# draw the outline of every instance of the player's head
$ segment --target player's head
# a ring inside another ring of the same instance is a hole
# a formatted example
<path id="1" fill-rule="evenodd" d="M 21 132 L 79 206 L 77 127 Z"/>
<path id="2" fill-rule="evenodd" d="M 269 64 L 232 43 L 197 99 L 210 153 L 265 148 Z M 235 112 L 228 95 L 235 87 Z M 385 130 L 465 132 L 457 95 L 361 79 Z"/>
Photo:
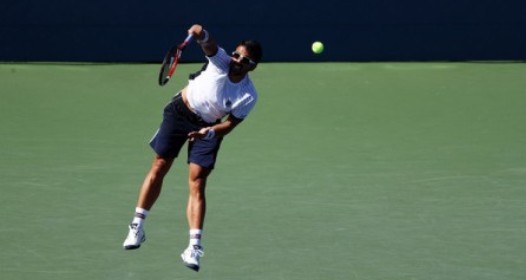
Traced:
<path id="1" fill-rule="evenodd" d="M 237 45 L 235 50 L 232 54 L 232 60 L 230 66 L 230 73 L 236 75 L 243 75 L 250 71 L 254 70 L 260 61 L 262 57 L 262 50 L 261 46 L 258 41 L 250 40 L 244 40 Z"/>
<path id="2" fill-rule="evenodd" d="M 261 45 L 258 41 L 252 40 L 242 40 L 237 46 L 237 47 L 242 46 L 244 46 L 248 52 L 249 56 L 256 64 L 260 62 L 262 58 L 262 49 Z"/>

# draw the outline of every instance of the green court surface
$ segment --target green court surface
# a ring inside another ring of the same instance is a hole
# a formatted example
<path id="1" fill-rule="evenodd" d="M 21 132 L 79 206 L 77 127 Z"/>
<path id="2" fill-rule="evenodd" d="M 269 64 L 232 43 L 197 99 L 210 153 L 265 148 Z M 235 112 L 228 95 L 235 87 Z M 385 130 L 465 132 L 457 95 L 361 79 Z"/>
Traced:
<path id="1" fill-rule="evenodd" d="M 147 241 L 138 251 L 124 251 L 121 246 L 135 206 L 137 191 L 154 156 L 147 143 L 159 125 L 163 106 L 186 81 L 187 74 L 200 69 L 198 64 L 180 65 L 176 78 L 163 88 L 156 84 L 158 64 L 0 64 L 0 216 L 0 278 L 7 280 L 135 279 L 158 280 L 201 279 L 304 280 L 308 279 L 485 280 L 526 280 L 526 63 L 443 63 L 327 63 L 261 64 L 252 76 L 260 95 L 259 103 L 246 121 L 224 140 L 217 167 L 210 179 L 207 193 L 208 209 L 204 239 L 205 253 L 199 274 L 183 267 L 179 255 L 188 243 L 185 209 L 187 197 L 186 157 L 176 163 L 165 181 L 163 193 L 146 222 Z"/>

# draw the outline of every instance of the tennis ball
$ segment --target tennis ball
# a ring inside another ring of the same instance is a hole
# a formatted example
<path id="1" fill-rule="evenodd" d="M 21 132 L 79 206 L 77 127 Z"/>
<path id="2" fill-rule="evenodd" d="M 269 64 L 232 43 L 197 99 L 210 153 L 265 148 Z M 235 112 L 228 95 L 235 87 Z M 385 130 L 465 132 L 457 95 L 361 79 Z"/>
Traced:
<path id="1" fill-rule="evenodd" d="M 324 46 L 322 42 L 318 41 L 317 41 L 313 43 L 311 49 L 312 47 L 312 50 L 315 54 L 319 54 L 323 52 L 324 50 Z"/>

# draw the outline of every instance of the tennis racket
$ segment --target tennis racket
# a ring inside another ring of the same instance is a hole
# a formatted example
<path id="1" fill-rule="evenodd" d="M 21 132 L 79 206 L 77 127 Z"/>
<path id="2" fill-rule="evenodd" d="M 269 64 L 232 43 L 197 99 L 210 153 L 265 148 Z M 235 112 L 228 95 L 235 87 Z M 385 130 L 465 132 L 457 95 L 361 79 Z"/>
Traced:
<path id="1" fill-rule="evenodd" d="M 166 54 L 163 60 L 159 74 L 159 79 L 158 81 L 160 86 L 164 86 L 170 79 L 174 73 L 182 53 L 185 48 L 192 39 L 193 35 L 191 34 L 186 37 L 186 38 L 181 44 L 172 47 Z"/>

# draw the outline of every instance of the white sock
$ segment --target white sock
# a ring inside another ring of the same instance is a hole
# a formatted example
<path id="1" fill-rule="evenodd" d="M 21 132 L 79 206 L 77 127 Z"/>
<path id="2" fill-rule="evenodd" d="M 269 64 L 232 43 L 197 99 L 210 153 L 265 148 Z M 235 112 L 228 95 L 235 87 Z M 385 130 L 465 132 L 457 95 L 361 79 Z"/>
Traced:
<path id="1" fill-rule="evenodd" d="M 134 217 L 132 221 L 132 224 L 136 224 L 140 227 L 142 227 L 144 223 L 144 221 L 148 215 L 149 211 L 145 209 L 137 207 L 136 208 Z"/>
<path id="2" fill-rule="evenodd" d="M 196 245 L 201 246 L 201 237 L 202 239 L 203 230 L 199 229 L 191 229 L 189 232 L 190 238 L 189 242 L 189 246 L 193 246 Z"/>

